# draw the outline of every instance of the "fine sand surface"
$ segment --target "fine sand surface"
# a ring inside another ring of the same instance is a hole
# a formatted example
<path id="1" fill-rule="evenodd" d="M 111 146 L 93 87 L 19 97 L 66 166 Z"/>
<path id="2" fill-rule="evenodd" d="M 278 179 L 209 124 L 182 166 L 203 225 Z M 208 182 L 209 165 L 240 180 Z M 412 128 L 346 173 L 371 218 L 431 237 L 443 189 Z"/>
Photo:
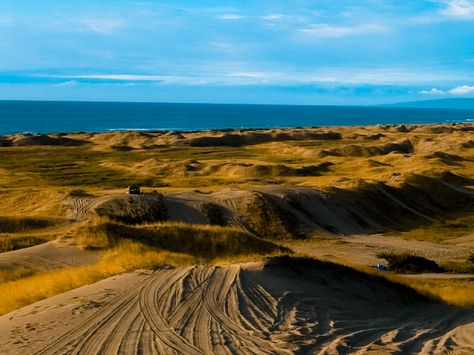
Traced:
<path id="1" fill-rule="evenodd" d="M 405 353 L 435 354 L 440 353 L 466 354 L 474 352 L 474 314 L 472 310 L 455 308 L 433 303 L 402 287 L 340 267 L 333 269 L 322 263 L 280 258 L 265 263 L 255 263 L 227 266 L 197 266 L 178 268 L 162 268 L 155 271 L 139 271 L 110 278 L 36 303 L 0 317 L 0 354 L 28 353 L 45 354 L 227 354 L 264 354 Z"/>
<path id="2" fill-rule="evenodd" d="M 76 246 L 71 245 L 58 241 L 53 241 L 28 248 L 2 253 L 0 253 L 0 270 L 7 269 L 20 268 L 33 271 L 44 271 L 61 268 L 90 264 L 98 260 L 101 254 L 84 250 Z"/>

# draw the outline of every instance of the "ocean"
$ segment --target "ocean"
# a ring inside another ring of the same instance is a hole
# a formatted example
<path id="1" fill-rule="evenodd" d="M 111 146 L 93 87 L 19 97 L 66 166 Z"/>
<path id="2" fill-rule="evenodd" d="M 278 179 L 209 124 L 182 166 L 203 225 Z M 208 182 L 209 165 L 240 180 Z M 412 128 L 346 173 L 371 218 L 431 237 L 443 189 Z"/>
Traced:
<path id="1" fill-rule="evenodd" d="M 11 101 L 0 101 L 0 134 L 31 133 L 102 132 L 136 130 L 191 130 L 290 127 L 315 126 L 336 126 L 437 123 L 460 122 L 474 122 L 474 110 L 462 109 L 393 108 L 385 107 L 343 106 L 300 106 L 278 105 L 215 104 L 136 103 L 120 102 Z"/>

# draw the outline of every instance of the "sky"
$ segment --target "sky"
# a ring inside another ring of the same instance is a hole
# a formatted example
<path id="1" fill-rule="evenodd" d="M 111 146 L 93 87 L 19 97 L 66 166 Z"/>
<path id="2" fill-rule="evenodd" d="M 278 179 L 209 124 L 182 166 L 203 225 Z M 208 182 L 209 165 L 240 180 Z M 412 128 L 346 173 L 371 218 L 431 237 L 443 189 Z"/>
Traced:
<path id="1" fill-rule="evenodd" d="M 363 105 L 442 98 L 474 97 L 474 0 L 286 0 L 218 0 L 111 1 L 83 0 L 1 0 L 0 5 L 0 100 L 72 100 L 286 104 Z"/>

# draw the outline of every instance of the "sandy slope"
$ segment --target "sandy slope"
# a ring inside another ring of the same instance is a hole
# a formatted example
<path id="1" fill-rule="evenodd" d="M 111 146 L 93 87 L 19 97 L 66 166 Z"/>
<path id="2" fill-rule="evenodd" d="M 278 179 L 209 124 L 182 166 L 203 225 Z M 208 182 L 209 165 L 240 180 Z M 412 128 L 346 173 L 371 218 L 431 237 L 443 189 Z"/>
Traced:
<path id="1" fill-rule="evenodd" d="M 60 268 L 83 265 L 92 263 L 98 260 L 100 254 L 96 252 L 87 251 L 75 246 L 70 245 L 57 241 L 53 241 L 32 247 L 3 253 L 0 253 L 0 269 L 5 269 L 19 267 L 36 271 L 43 271 Z"/>
<path id="2" fill-rule="evenodd" d="M 376 256 L 380 252 L 411 253 L 425 257 L 434 260 L 439 263 L 445 263 L 454 260 L 465 260 L 473 250 L 473 237 L 452 239 L 449 243 L 436 243 L 425 241 L 410 240 L 399 236 L 387 236 L 376 234 L 374 235 L 357 235 L 317 238 L 306 241 L 297 241 L 289 242 L 288 246 L 297 253 L 314 257 L 324 260 L 349 260 L 353 263 L 364 265 L 374 265 L 382 260 Z"/>
<path id="3" fill-rule="evenodd" d="M 0 317 L 0 354 L 12 354 L 22 352 L 44 354 L 206 354 L 210 353 L 261 354 L 279 354 L 310 353 L 321 354 L 365 352 L 372 353 L 438 353 L 442 352 L 469 353 L 474 351 L 474 312 L 431 303 L 401 288 L 342 269 L 334 270 L 323 264 L 305 264 L 278 262 L 238 265 L 226 267 L 200 266 L 181 268 L 163 268 L 153 272 L 137 272 L 114 277 L 34 304 Z"/>

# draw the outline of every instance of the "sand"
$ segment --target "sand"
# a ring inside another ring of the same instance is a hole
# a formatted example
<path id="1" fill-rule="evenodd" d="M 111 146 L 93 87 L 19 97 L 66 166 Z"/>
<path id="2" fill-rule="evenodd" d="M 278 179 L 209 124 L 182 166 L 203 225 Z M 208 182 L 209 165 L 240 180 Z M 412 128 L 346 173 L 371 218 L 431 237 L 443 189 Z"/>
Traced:
<path id="1" fill-rule="evenodd" d="M 20 268 L 37 272 L 45 271 L 62 268 L 91 264 L 99 259 L 101 253 L 84 250 L 76 246 L 67 244 L 60 241 L 52 241 L 46 243 L 31 247 L 3 253 L 0 253 L 0 269 L 9 269 Z"/>
<path id="2" fill-rule="evenodd" d="M 0 317 L 0 352 L 5 355 L 23 352 L 39 354 L 209 354 L 259 354 L 412 353 L 428 354 L 443 353 L 469 353 L 474 351 L 474 312 L 436 304 L 379 280 L 341 270 L 330 270 L 320 264 L 278 262 L 241 264 L 224 267 L 199 265 L 185 268 L 162 268 L 153 272 L 139 271 L 118 276 L 47 299 Z"/>

